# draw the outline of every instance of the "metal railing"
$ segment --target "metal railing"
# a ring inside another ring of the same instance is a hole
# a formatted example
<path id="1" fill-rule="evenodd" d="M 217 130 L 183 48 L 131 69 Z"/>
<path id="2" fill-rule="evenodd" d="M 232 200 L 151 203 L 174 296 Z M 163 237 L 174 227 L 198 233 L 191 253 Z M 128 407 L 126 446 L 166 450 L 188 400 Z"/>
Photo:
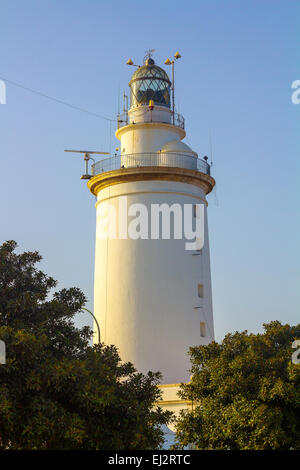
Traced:
<path id="1" fill-rule="evenodd" d="M 210 165 L 204 160 L 188 155 L 177 153 L 167 153 L 159 152 L 157 153 L 143 153 L 127 154 L 115 156 L 101 160 L 92 165 L 92 174 L 93 176 L 98 174 L 114 170 L 125 168 L 150 167 L 150 166 L 157 167 L 173 167 L 196 170 L 203 173 L 210 175 Z"/>
<path id="2" fill-rule="evenodd" d="M 183 129 L 185 128 L 185 121 L 183 116 L 178 113 L 171 114 L 171 121 L 157 119 L 157 117 L 153 118 L 153 122 L 151 117 L 151 113 L 141 113 L 138 120 L 135 124 L 142 123 L 159 122 L 163 123 L 172 124 L 179 127 Z M 118 116 L 118 129 L 125 126 L 129 124 L 133 124 L 135 122 L 129 122 L 128 112 Z"/>

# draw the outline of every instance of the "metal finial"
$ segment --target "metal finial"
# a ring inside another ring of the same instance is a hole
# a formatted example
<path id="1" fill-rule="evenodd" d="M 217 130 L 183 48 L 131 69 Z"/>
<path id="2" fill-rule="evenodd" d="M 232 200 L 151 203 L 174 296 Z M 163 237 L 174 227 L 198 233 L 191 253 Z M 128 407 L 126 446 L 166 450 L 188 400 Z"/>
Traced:
<path id="1" fill-rule="evenodd" d="M 154 49 L 150 49 L 146 51 L 145 52 L 144 61 L 146 61 L 148 59 L 152 58 L 153 55 L 155 51 Z"/>

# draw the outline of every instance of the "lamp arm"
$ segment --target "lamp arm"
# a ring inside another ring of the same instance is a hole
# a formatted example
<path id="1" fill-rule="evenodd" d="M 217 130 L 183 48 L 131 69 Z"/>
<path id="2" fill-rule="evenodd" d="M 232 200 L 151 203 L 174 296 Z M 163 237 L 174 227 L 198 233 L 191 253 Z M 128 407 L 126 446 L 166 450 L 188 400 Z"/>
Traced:
<path id="1" fill-rule="evenodd" d="M 91 311 L 84 307 L 82 307 L 81 310 L 84 310 L 88 312 L 93 318 L 94 319 L 97 326 L 98 332 L 98 343 L 99 345 L 101 341 L 100 328 L 99 324 L 95 316 Z"/>

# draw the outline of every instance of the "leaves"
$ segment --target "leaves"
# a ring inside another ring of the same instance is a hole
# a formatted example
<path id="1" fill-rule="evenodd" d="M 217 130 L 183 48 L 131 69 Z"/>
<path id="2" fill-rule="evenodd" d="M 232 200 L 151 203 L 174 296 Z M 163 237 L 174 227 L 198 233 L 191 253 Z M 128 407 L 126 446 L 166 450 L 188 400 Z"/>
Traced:
<path id="1" fill-rule="evenodd" d="M 50 295 L 57 282 L 35 268 L 41 257 L 37 252 L 15 254 L 16 243 L 11 241 L 0 246 L 0 337 L 6 343 L 7 359 L 6 364 L 0 366 L 0 449 L 137 449 L 158 448 L 164 440 L 160 425 L 167 424 L 171 415 L 154 406 L 161 396 L 157 385 L 161 379 L 160 374 L 150 372 L 146 375 L 138 374 L 131 363 L 122 363 L 116 347 L 100 345 L 90 346 L 92 332 L 90 328 L 76 328 L 73 321 L 76 313 L 80 311 L 86 300 L 84 294 L 77 288 L 63 289 Z"/>
<path id="2" fill-rule="evenodd" d="M 264 325 L 264 334 L 250 334 L 246 331 L 227 335 L 221 344 L 214 342 L 206 346 L 194 347 L 190 349 L 193 376 L 190 383 L 181 386 L 180 394 L 182 398 L 192 400 L 196 405 L 192 412 L 182 412 L 177 424 L 177 447 L 192 445 L 199 449 L 300 449 L 300 365 L 293 364 L 291 360 L 293 339 L 300 337 L 300 326 L 282 325 L 277 321 Z"/>

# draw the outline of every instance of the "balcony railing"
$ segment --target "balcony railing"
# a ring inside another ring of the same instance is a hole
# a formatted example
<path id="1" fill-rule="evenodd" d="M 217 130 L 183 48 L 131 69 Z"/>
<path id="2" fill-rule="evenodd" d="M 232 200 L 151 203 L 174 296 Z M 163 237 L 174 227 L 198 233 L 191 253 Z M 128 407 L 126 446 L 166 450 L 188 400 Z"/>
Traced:
<path id="1" fill-rule="evenodd" d="M 210 175 L 210 165 L 204 160 L 191 156 L 178 153 L 167 153 L 160 152 L 156 153 L 143 153 L 127 154 L 115 156 L 101 160 L 92 165 L 92 176 L 102 173 L 123 168 L 152 167 L 170 167 L 196 170 L 204 174 Z"/>
<path id="2" fill-rule="evenodd" d="M 156 116 L 155 119 L 151 120 L 151 114 L 149 113 L 143 113 L 142 118 L 140 114 L 137 124 L 138 123 L 142 123 L 159 122 L 170 124 L 172 124 L 179 127 L 183 129 L 185 128 L 185 121 L 183 116 L 178 113 L 171 114 L 171 120 L 169 123 L 166 119 L 164 121 L 162 117 L 159 121 Z M 129 122 L 129 118 L 127 113 L 118 116 L 118 129 L 125 126 L 129 124 L 133 124 L 133 122 Z"/>

